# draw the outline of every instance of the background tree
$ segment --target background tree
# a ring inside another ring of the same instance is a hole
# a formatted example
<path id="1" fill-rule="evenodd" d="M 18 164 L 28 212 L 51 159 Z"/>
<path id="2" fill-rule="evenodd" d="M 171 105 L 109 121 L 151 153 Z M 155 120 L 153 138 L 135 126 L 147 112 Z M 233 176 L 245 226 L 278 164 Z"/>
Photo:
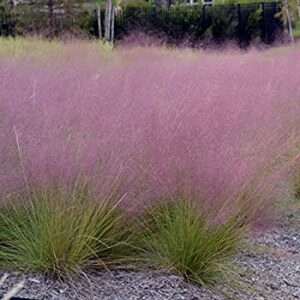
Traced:
<path id="1" fill-rule="evenodd" d="M 22 10 L 23 14 L 19 14 L 24 16 L 24 20 L 26 15 L 27 20 L 31 20 L 31 24 L 22 24 L 22 28 L 29 27 L 33 32 L 35 28 L 36 31 L 43 30 L 42 34 L 51 37 L 57 34 L 60 34 L 66 31 L 72 31 L 76 30 L 77 22 L 80 23 L 82 17 L 85 16 L 86 18 L 91 16 L 87 16 L 86 12 L 91 6 L 92 1 L 78 0 L 72 0 L 74 1 L 66 0 L 23 0 L 18 6 L 18 11 Z"/>
<path id="2" fill-rule="evenodd" d="M 99 0 L 95 0 L 96 9 L 97 15 L 97 19 L 98 35 L 99 39 L 102 39 L 102 27 L 101 10 L 101 2 L 103 1 Z"/>

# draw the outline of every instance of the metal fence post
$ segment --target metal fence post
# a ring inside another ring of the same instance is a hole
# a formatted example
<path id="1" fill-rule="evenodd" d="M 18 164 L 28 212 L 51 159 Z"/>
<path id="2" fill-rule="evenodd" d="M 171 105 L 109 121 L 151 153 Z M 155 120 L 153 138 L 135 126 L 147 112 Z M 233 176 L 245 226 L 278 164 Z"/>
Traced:
<path id="1" fill-rule="evenodd" d="M 265 3 L 263 2 L 261 3 L 262 11 L 262 35 L 261 39 L 264 41 L 266 41 L 266 33 L 265 18 Z"/>
<path id="2" fill-rule="evenodd" d="M 203 33 L 205 31 L 206 27 L 206 19 L 205 21 L 206 16 L 205 7 L 207 5 L 202 5 L 202 25 Z"/>
<path id="3" fill-rule="evenodd" d="M 237 6 L 238 10 L 238 39 L 241 44 L 242 41 L 242 22 L 241 9 L 241 5 L 239 2 Z"/>
<path id="4" fill-rule="evenodd" d="M 221 5 L 217 7 L 212 6 L 206 9 L 206 5 L 189 7 L 179 7 L 176 9 L 168 9 L 158 8 L 154 6 L 144 10 L 131 8 L 125 9 L 118 15 L 114 15 L 114 9 L 112 5 L 112 0 L 108 0 L 106 10 L 101 11 L 101 20 L 97 22 L 97 18 L 100 14 L 95 9 L 93 17 L 93 29 L 94 33 L 101 33 L 101 29 L 99 25 L 104 25 L 105 19 L 105 26 L 101 26 L 103 34 L 106 26 L 105 34 L 106 40 L 110 41 L 114 39 L 114 22 L 115 20 L 116 39 L 120 36 L 119 32 L 124 34 L 131 29 L 130 25 L 143 27 L 146 21 L 147 26 L 154 25 L 157 31 L 168 32 L 174 40 L 179 39 L 184 35 L 191 33 L 195 35 L 197 39 L 203 37 L 205 32 L 211 25 L 217 17 L 213 12 L 220 10 L 228 14 L 228 22 L 233 25 L 236 40 L 241 43 L 252 37 L 247 27 L 247 16 L 259 7 L 261 13 L 259 23 L 254 24 L 256 30 L 259 25 L 261 40 L 268 43 L 273 41 L 276 33 L 283 30 L 283 21 L 275 16 L 283 6 L 284 10 L 284 4 L 272 3 L 259 3 L 255 5 L 240 4 L 234 5 Z M 63 16 L 52 10 L 50 5 L 45 12 L 46 16 L 45 25 L 40 24 L 48 29 L 48 34 L 52 32 L 55 33 L 60 30 L 65 20 Z M 6 15 L 0 12 L 0 35 L 14 35 L 18 14 Z M 165 0 L 167 3 L 172 4 L 172 0 Z M 53 4 L 55 0 L 46 0 Z M 68 25 L 72 26 L 73 21 Z M 175 33 L 180 30 L 180 34 Z M 224 26 L 221 24 L 216 26 Z"/>
<path id="5" fill-rule="evenodd" d="M 292 24 L 291 16 L 289 8 L 289 4 L 288 0 L 284 0 L 284 9 L 285 7 L 287 21 L 288 31 L 292 45 L 294 45 L 294 40 Z"/>

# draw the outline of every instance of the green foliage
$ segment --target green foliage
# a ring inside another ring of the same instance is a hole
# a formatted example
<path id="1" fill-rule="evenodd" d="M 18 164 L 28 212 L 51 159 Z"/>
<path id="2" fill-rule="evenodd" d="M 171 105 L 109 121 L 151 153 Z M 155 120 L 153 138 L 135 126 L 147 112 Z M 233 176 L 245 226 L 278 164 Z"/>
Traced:
<path id="1" fill-rule="evenodd" d="M 182 276 L 188 281 L 203 284 L 212 285 L 217 282 L 230 272 L 230 258 L 239 248 L 245 229 L 241 222 L 231 218 L 221 223 L 212 224 L 208 222 L 208 216 L 201 213 L 197 205 L 187 199 L 180 199 L 176 202 L 163 202 L 147 209 L 142 215 L 132 221 L 121 212 L 113 196 L 98 202 L 92 201 L 87 184 L 76 187 L 72 192 L 64 192 L 59 189 L 32 193 L 29 200 L 19 199 L 2 207 L 0 217 L 0 267 L 51 273 L 60 276 L 68 276 L 87 267 L 111 268 L 123 263 L 134 262 L 138 265 L 157 267 Z"/>
<path id="2" fill-rule="evenodd" d="M 127 243 L 129 225 L 124 226 L 125 218 L 112 198 L 105 199 L 98 203 L 91 201 L 87 186 L 75 187 L 73 193 L 66 193 L 60 190 L 34 193 L 30 196 L 30 200 L 20 199 L 14 204 L 10 204 L 1 209 L 0 222 L 0 262 L 2 266 L 44 272 L 49 272 L 59 275 L 68 275 L 82 268 L 91 266 L 104 268 L 120 262 L 128 253 L 129 249 Z"/>
<path id="3" fill-rule="evenodd" d="M 293 23 L 293 28 L 294 26 L 293 31 L 294 37 L 300 37 L 300 17 L 298 20 Z"/>
<path id="4" fill-rule="evenodd" d="M 259 25 L 262 18 L 262 10 L 263 9 L 259 8 L 253 13 L 250 13 L 246 16 L 244 16 L 244 20 L 245 24 L 244 23 L 245 29 L 245 33 L 246 31 L 248 35 L 248 39 L 252 40 L 253 39 L 258 38 L 261 34 L 261 28 Z"/>
<path id="5" fill-rule="evenodd" d="M 296 26 L 296 24 L 299 20 L 299 14 L 297 6 L 298 2 L 298 0 L 289 0 L 288 2 L 288 6 L 291 18 L 291 20 L 294 26 L 295 24 Z M 285 12 L 283 9 L 283 14 L 285 14 Z M 282 2 L 284 3 L 283 0 Z"/>
<path id="6" fill-rule="evenodd" d="M 119 18 L 116 18 L 116 39 L 121 38 L 131 32 L 140 31 L 151 34 L 163 39 L 166 43 L 177 44 L 184 43 L 188 41 L 191 46 L 198 45 L 202 40 L 208 41 L 212 40 L 218 42 L 228 40 L 238 41 L 240 44 L 247 45 L 254 39 L 259 38 L 263 38 L 264 34 L 268 36 L 269 42 L 273 41 L 280 26 L 280 22 L 276 20 L 274 15 L 276 7 L 271 5 L 265 8 L 266 23 L 262 23 L 262 10 L 260 4 L 252 4 L 250 5 L 220 5 L 199 7 L 175 5 L 168 9 L 159 7 L 153 8 L 145 8 L 129 6 Z"/>
<path id="7" fill-rule="evenodd" d="M 205 36 L 209 38 L 213 38 L 218 40 L 232 38 L 237 30 L 238 22 L 234 17 L 234 10 L 230 6 L 227 10 L 220 6 L 214 6 L 210 7 L 207 7 L 206 14 L 206 18 L 207 28 L 205 32 Z"/>
<path id="8" fill-rule="evenodd" d="M 208 216 L 202 213 L 198 206 L 191 201 L 183 198 L 175 202 L 164 202 L 149 209 L 142 218 L 142 225 L 141 234 L 138 236 L 137 247 L 143 249 L 141 260 L 150 266 L 157 266 L 167 271 L 173 272 L 184 277 L 187 281 L 202 284 L 213 285 L 226 277 L 230 272 L 230 260 L 233 255 L 241 245 L 241 240 L 245 233 L 245 227 L 240 224 L 235 218 L 231 218 L 221 223 L 214 224 L 208 221 Z"/>
<path id="9" fill-rule="evenodd" d="M 293 177 L 292 182 L 293 187 L 294 195 L 295 198 L 300 200 L 300 172 L 298 173 Z"/>
<path id="10" fill-rule="evenodd" d="M 96 35 L 94 23 L 95 21 L 88 10 L 82 10 L 77 16 L 73 24 L 73 26 L 79 30 L 79 31 L 87 33 L 94 36 Z"/>
<path id="11" fill-rule="evenodd" d="M 149 2 L 142 0 L 131 0 L 126 2 L 122 2 L 121 1 L 120 6 L 126 9 L 130 9 L 131 8 L 136 9 L 140 8 L 141 9 L 149 8 L 153 5 L 153 1 L 147 1 Z"/>
<path id="12" fill-rule="evenodd" d="M 265 2 L 263 3 L 270 2 L 275 2 L 272 0 L 257 1 L 255 0 L 215 0 L 214 4 L 215 3 L 217 5 L 221 5 L 238 4 L 255 4 Z"/>
<path id="13" fill-rule="evenodd" d="M 191 46 L 196 45 L 203 40 L 235 40 L 247 44 L 253 39 L 262 36 L 261 10 L 259 4 L 240 5 L 240 19 L 238 15 L 238 8 L 237 4 L 215 5 L 211 7 L 192 6 L 177 4 L 168 9 L 159 5 L 153 6 L 153 2 L 134 0 L 125 4 L 121 3 L 117 4 L 118 9 L 123 8 L 116 16 L 115 29 L 115 38 L 119 39 L 131 32 L 140 31 L 154 35 L 168 43 L 182 44 L 188 41 Z M 37 34 L 50 37 L 68 34 L 79 36 L 97 36 L 97 21 L 95 13 L 88 9 L 82 0 L 74 2 L 63 0 L 50 1 L 46 0 L 39 0 L 33 5 L 21 4 L 12 9 L 12 15 L 16 19 L 9 22 L 10 28 L 0 29 L 4 34 L 33 35 Z M 268 22 L 272 22 L 274 11 L 269 9 Z M 272 36 L 274 29 L 272 23 L 267 35 Z M 102 1 L 102 20 L 104 20 L 104 5 Z M 264 27 L 269 28 L 267 23 Z"/>
<path id="14" fill-rule="evenodd" d="M 92 14 L 87 9 L 82 1 L 71 2 L 66 0 L 52 1 L 50 6 L 50 1 L 41 1 L 34 2 L 34 4 L 22 3 L 14 7 L 12 11 L 16 18 L 16 22 L 13 24 L 17 35 L 36 35 L 36 34 L 44 36 L 58 36 L 67 33 L 83 36 L 82 35 L 94 34 L 94 19 Z"/>
<path id="15" fill-rule="evenodd" d="M 14 8 L 14 14 L 17 15 L 17 21 L 15 24 L 15 29 L 17 34 L 20 35 L 26 35 L 37 34 L 43 32 L 47 28 L 48 24 L 47 16 L 46 16 L 44 12 L 43 13 L 38 10 L 39 9 L 34 9 L 28 5 L 22 4 Z"/>
<path id="16" fill-rule="evenodd" d="M 7 1 L 2 1 L 0 0 L 0 36 L 6 36 L 13 35 L 15 34 L 14 29 L 14 20 L 12 16 L 12 8 L 8 3 Z"/>
<path id="17" fill-rule="evenodd" d="M 218 6 L 210 7 L 207 11 L 207 17 L 208 27 L 205 33 L 205 36 L 216 40 L 227 40 L 234 37 L 242 42 L 246 43 L 260 37 L 262 33 L 261 23 L 260 23 L 262 16 L 262 10 L 259 4 L 253 5 L 251 9 L 247 9 L 247 7 L 240 6 L 239 9 L 237 5 L 227 6 Z M 235 14 L 240 14 L 240 18 L 235 16 Z"/>

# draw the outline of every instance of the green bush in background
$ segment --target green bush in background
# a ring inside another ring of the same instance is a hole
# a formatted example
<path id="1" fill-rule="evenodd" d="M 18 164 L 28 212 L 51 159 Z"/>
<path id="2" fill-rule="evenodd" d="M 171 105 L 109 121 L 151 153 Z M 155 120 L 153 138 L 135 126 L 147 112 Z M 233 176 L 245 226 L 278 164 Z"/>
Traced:
<path id="1" fill-rule="evenodd" d="M 115 38 L 118 40 L 134 31 L 139 31 L 152 34 L 168 43 L 175 44 L 181 44 L 187 42 L 191 45 L 195 45 L 204 40 L 220 42 L 227 40 L 234 40 L 246 45 L 254 39 L 261 37 L 268 41 L 273 41 L 276 33 L 272 33 L 274 25 L 274 14 L 280 12 L 268 9 L 268 18 L 262 22 L 262 10 L 260 4 L 232 4 L 235 0 L 225 1 L 226 5 L 202 6 L 198 5 L 193 6 L 176 3 L 169 8 L 164 5 L 153 5 L 153 3 L 139 0 L 116 4 L 119 9 L 115 19 Z M 63 0 L 62 5 L 55 9 L 55 13 L 46 6 L 22 4 L 12 7 L 3 4 L 0 13 L 1 24 L 0 35 L 26 35 L 59 36 L 67 33 L 78 36 L 98 36 L 98 30 L 96 14 L 92 6 L 88 8 L 82 4 L 66 4 Z M 105 8 L 102 4 L 102 23 L 104 20 Z M 274 31 L 281 27 L 276 23 Z"/>
<path id="2" fill-rule="evenodd" d="M 169 8 L 160 8 L 154 7 L 145 9 L 138 7 L 128 6 L 120 17 L 117 17 L 115 26 L 116 32 L 116 38 L 119 39 L 135 31 L 141 31 L 161 38 L 167 43 L 176 44 L 180 44 L 188 41 L 192 46 L 207 41 L 222 42 L 230 40 L 239 42 L 239 44 L 246 45 L 255 39 L 261 38 L 265 42 L 274 42 L 277 32 L 282 30 L 282 23 L 276 15 L 280 11 L 280 7 L 275 4 L 266 4 L 263 11 L 261 4 L 234 5 L 220 5 L 200 7 L 201 6 L 186 6 L 176 5 Z"/>

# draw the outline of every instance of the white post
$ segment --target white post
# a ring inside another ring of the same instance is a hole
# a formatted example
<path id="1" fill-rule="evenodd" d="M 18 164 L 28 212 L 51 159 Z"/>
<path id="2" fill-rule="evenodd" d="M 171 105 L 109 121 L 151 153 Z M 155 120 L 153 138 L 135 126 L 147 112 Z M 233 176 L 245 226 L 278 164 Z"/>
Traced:
<path id="1" fill-rule="evenodd" d="M 110 42 L 111 40 L 111 30 L 112 12 L 112 0 L 107 0 L 106 4 L 105 19 L 105 40 Z"/>
<path id="2" fill-rule="evenodd" d="M 99 39 L 102 39 L 102 32 L 101 17 L 101 6 L 99 2 L 97 5 L 97 15 L 98 31 Z"/>
<path id="3" fill-rule="evenodd" d="M 116 13 L 114 8 L 112 8 L 112 18 L 111 23 L 112 21 L 111 28 L 111 42 L 114 42 L 114 33 L 115 17 L 115 13 Z"/>
<path id="4" fill-rule="evenodd" d="M 288 0 L 285 0 L 285 6 L 287 21 L 288 25 L 288 29 L 291 41 L 291 42 L 294 46 L 294 39 L 292 26 L 291 22 L 291 18 L 289 9 L 289 5 Z"/>

